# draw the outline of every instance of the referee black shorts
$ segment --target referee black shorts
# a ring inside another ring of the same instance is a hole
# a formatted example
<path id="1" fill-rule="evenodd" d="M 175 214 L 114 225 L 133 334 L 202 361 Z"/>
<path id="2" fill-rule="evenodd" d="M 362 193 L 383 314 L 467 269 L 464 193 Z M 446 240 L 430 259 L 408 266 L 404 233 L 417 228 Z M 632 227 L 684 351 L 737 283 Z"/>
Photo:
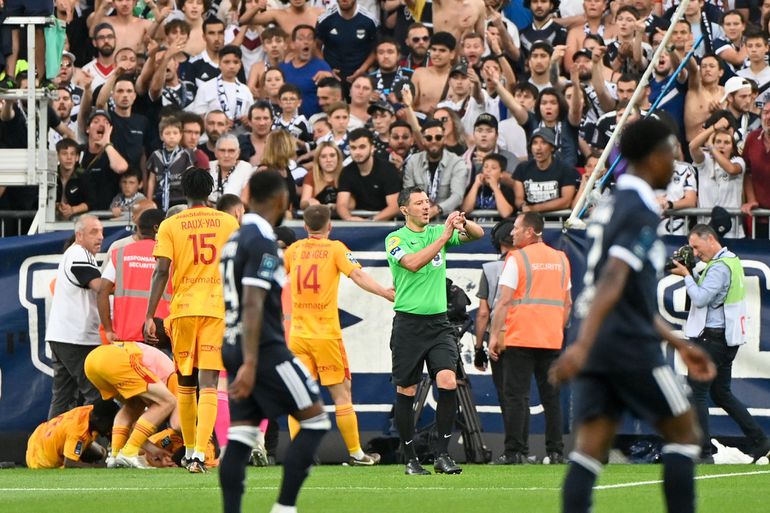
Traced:
<path id="1" fill-rule="evenodd" d="M 424 364 L 426 362 L 431 379 L 434 379 L 439 371 L 449 369 L 456 373 L 459 357 L 456 331 L 450 323 L 445 313 L 430 315 L 419 315 L 400 312 L 396 312 L 393 323 L 390 345 L 392 356 L 392 380 L 395 385 L 405 387 L 416 385 L 421 379 Z"/>

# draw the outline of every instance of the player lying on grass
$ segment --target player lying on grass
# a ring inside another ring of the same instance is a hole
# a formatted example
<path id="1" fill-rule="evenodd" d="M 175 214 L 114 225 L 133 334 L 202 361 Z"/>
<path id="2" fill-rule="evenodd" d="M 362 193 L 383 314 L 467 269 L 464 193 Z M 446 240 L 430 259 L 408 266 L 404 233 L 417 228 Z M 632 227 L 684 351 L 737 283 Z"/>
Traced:
<path id="1" fill-rule="evenodd" d="M 331 229 L 331 211 L 326 205 L 310 205 L 304 212 L 303 216 L 308 237 L 291 245 L 284 253 L 284 263 L 290 282 L 289 292 L 292 304 L 289 348 L 302 362 L 317 381 L 320 377 L 320 384 L 327 387 L 335 404 L 337 425 L 350 455 L 349 464 L 355 466 L 371 466 L 380 462 L 380 454 L 365 454 L 361 448 L 356 413 L 352 405 L 351 376 L 345 348 L 343 344 L 337 301 L 340 277 L 343 273 L 364 290 L 393 302 L 394 290 L 383 287 L 363 270 L 350 251 L 342 242 L 328 239 Z M 293 438 L 299 431 L 299 423 L 289 416 L 289 427 Z"/>
<path id="2" fill-rule="evenodd" d="M 160 350 L 142 343 L 130 342 L 120 342 L 95 348 L 85 360 L 85 371 L 88 378 L 96 387 L 104 400 L 116 398 L 123 404 L 113 421 L 111 446 L 115 467 L 150 468 L 139 453 L 147 440 L 171 416 L 172 427 L 179 428 L 178 415 L 172 415 L 178 406 L 175 396 L 167 386 L 168 382 L 174 388 L 176 379 L 173 362 Z"/>
<path id="3" fill-rule="evenodd" d="M 77 407 L 39 425 L 29 438 L 26 454 L 26 464 L 31 469 L 40 469 L 82 467 L 104 467 L 107 451 L 94 441 L 97 435 L 108 436 L 119 406 L 112 401 L 98 400 L 92 405 Z"/>

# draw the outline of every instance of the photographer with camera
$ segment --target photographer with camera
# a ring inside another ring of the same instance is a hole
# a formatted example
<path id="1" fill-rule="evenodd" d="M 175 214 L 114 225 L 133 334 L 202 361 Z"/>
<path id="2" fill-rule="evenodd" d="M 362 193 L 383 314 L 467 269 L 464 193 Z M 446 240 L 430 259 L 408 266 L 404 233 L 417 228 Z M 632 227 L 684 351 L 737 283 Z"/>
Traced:
<path id="1" fill-rule="evenodd" d="M 755 459 L 767 455 L 770 450 L 770 441 L 742 403 L 731 392 L 731 375 L 732 363 L 740 346 L 747 341 L 746 322 L 746 309 L 743 268 L 739 258 L 720 243 L 717 234 L 711 226 L 699 223 L 688 233 L 692 257 L 686 247 L 680 248 L 667 266 L 673 274 L 684 277 L 687 293 L 692 303 L 685 327 L 685 335 L 708 354 L 715 364 L 717 371 L 716 377 L 710 382 L 688 380 L 693 392 L 693 400 L 704 435 L 702 459 L 710 459 L 712 451 L 708 426 L 708 407 L 706 398 L 708 393 L 716 406 L 722 408 L 739 426 L 752 445 L 751 452 Z M 694 256 L 706 263 L 706 267 L 699 273 L 694 272 Z"/>
<path id="2" fill-rule="evenodd" d="M 495 464 L 519 464 L 527 462 L 529 426 L 530 384 L 534 373 L 545 416 L 546 453 L 550 463 L 563 463 L 562 419 L 559 387 L 548 382 L 548 370 L 560 355 L 563 343 L 563 330 L 569 318 L 572 303 L 570 293 L 571 283 L 569 262 L 564 252 L 549 247 L 541 240 L 545 222 L 540 214 L 527 211 L 516 218 L 511 234 L 515 250 L 508 254 L 499 281 L 500 291 L 493 310 L 488 349 L 491 360 L 501 358 L 503 371 L 505 452 L 496 460 Z M 504 337 L 499 336 L 505 326 Z"/>

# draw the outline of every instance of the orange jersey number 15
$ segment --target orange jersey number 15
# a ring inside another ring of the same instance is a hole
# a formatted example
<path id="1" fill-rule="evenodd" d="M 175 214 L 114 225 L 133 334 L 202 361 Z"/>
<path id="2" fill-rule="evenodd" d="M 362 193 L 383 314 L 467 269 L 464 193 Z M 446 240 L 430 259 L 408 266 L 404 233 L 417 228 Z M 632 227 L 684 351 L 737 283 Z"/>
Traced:
<path id="1" fill-rule="evenodd" d="M 303 288 L 312 290 L 315 295 L 319 293 L 321 287 L 318 281 L 318 264 L 312 264 L 306 274 L 303 275 L 302 270 L 302 266 L 296 266 L 297 280 L 297 293 L 301 294 Z"/>
<path id="2" fill-rule="evenodd" d="M 193 246 L 193 264 L 197 265 L 200 263 L 207 265 L 214 263 L 216 261 L 217 249 L 215 245 L 211 242 L 207 242 L 207 239 L 211 239 L 215 238 L 217 234 L 213 233 L 205 233 L 201 234 L 192 234 L 187 237 L 192 240 Z"/>

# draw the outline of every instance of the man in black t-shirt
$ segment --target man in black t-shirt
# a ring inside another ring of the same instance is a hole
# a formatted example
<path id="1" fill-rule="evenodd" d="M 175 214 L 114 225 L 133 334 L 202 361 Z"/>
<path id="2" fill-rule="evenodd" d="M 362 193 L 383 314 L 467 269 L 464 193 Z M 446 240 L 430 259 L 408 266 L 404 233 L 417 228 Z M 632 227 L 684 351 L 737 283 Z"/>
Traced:
<path id="1" fill-rule="evenodd" d="M 705 381 L 714 378 L 715 368 L 704 352 L 675 335 L 658 313 L 657 284 L 665 264 L 665 248 L 656 233 L 661 213 L 653 189 L 664 189 L 672 176 L 674 160 L 673 136 L 667 125 L 655 119 L 644 119 L 624 126 L 620 146 L 621 152 L 630 163 L 629 171 L 620 178 L 614 195 L 604 199 L 595 209 L 586 233 L 593 244 L 588 253 L 583 290 L 575 303 L 574 315 L 582 320 L 578 336 L 551 368 L 550 379 L 554 384 L 573 379 L 576 448 L 569 456 L 571 462 L 563 485 L 562 508 L 563 513 L 588 513 L 592 506 L 592 490 L 625 410 L 649 422 L 665 438 L 662 454 L 664 488 L 668 513 L 691 513 L 695 512 L 694 460 L 699 458 L 701 433 L 696 416 L 680 383 L 665 360 L 659 344 L 662 337 L 674 347 L 688 366 L 691 378 Z"/>
<path id="2" fill-rule="evenodd" d="M 373 136 L 370 131 L 364 128 L 358 128 L 349 133 L 349 146 L 353 162 L 344 168 L 340 176 L 336 207 L 337 212 L 342 220 L 353 221 L 364 221 L 364 218 L 352 215 L 350 211 L 351 199 L 356 209 L 377 212 L 371 219 L 375 221 L 390 220 L 399 212 L 397 203 L 398 195 L 401 189 L 401 180 L 398 170 L 390 162 L 374 158 Z"/>
<path id="3" fill-rule="evenodd" d="M 88 121 L 86 131 L 88 138 L 87 142 L 82 149 L 80 163 L 85 172 L 82 178 L 86 191 L 88 210 L 109 210 L 112 199 L 120 190 L 119 183 L 121 174 L 127 170 L 129 166 L 126 160 L 110 141 L 113 127 L 109 114 L 102 110 L 96 110 L 91 113 Z"/>
<path id="4" fill-rule="evenodd" d="M 533 158 L 518 165 L 513 174 L 516 199 L 516 208 L 525 211 L 545 212 L 569 208 L 580 180 L 580 176 L 575 169 L 554 158 L 556 148 L 554 131 L 546 127 L 540 127 L 533 132 L 530 142 L 530 148 Z"/>

